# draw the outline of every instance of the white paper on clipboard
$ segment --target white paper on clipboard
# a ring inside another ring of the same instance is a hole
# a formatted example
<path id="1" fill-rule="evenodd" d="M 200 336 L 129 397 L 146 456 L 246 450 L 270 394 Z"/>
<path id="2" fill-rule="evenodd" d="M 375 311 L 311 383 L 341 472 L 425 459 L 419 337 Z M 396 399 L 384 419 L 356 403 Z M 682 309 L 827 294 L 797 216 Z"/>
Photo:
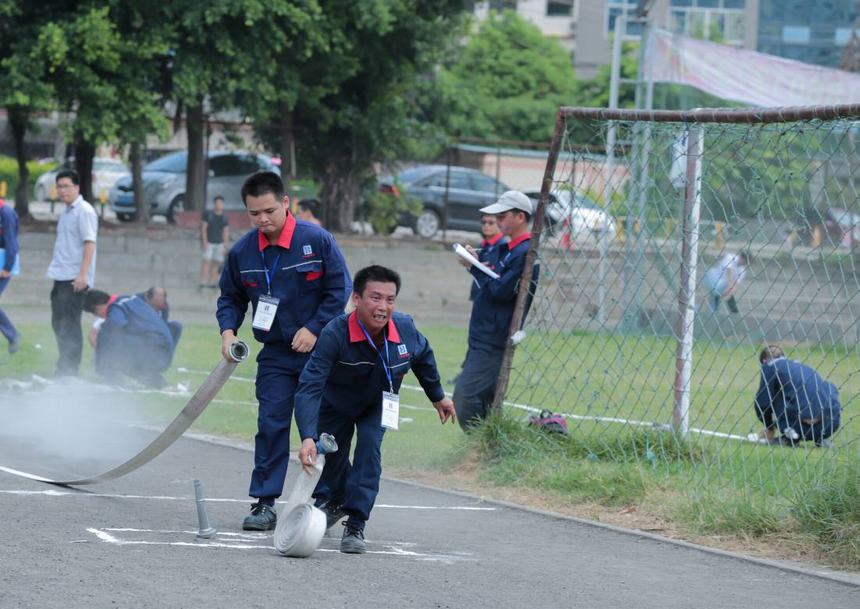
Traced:
<path id="1" fill-rule="evenodd" d="M 498 279 L 500 275 L 496 273 L 483 264 L 459 243 L 453 244 L 453 248 L 456 254 L 470 263 L 478 269 L 494 279 Z"/>

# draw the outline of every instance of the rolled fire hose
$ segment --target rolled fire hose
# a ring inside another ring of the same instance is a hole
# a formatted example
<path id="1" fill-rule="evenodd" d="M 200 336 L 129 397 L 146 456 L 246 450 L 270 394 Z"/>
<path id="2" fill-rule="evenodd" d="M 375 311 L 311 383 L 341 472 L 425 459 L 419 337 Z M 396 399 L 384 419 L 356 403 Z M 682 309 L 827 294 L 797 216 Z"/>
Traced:
<path id="1" fill-rule="evenodd" d="M 168 426 L 149 444 L 135 455 L 120 465 L 106 472 L 92 477 L 72 480 L 56 480 L 5 467 L 0 464 L 0 471 L 37 481 L 64 486 L 74 486 L 94 484 L 118 478 L 135 470 L 152 460 L 175 442 L 201 414 L 217 394 L 239 363 L 247 358 L 249 350 L 245 342 L 237 341 L 229 347 L 229 354 L 233 361 L 229 362 L 223 358 L 200 386 L 183 409 Z"/>
<path id="2" fill-rule="evenodd" d="M 334 437 L 324 432 L 316 444 L 318 455 L 317 460 L 313 467 L 313 473 L 309 473 L 301 466 L 295 483 L 278 520 L 274 534 L 274 545 L 277 551 L 283 555 L 293 557 L 308 557 L 319 547 L 326 530 L 326 516 L 323 511 L 309 503 L 313 492 L 320 478 L 325 462 L 325 454 L 338 451 L 338 447 Z"/>

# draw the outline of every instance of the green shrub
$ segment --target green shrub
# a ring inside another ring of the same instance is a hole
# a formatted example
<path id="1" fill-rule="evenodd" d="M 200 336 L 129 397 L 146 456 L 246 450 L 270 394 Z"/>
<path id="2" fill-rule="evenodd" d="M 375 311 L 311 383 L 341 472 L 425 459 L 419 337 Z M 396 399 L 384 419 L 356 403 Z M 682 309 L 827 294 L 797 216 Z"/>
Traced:
<path id="1" fill-rule="evenodd" d="M 13 198 L 15 190 L 18 184 L 18 169 L 17 160 L 12 157 L 0 155 L 0 181 L 5 181 L 7 184 L 7 198 Z M 36 161 L 28 161 L 27 165 L 29 172 L 29 180 L 31 199 L 35 182 L 42 174 L 55 168 L 57 163 L 40 163 Z"/>
<path id="2" fill-rule="evenodd" d="M 361 215 L 371 226 L 376 234 L 388 235 L 396 228 L 399 217 L 404 213 L 416 216 L 422 212 L 422 205 L 420 199 L 409 194 L 407 189 L 396 179 L 394 185 L 400 196 L 379 191 L 375 184 L 365 191 L 365 201 L 362 207 Z"/>

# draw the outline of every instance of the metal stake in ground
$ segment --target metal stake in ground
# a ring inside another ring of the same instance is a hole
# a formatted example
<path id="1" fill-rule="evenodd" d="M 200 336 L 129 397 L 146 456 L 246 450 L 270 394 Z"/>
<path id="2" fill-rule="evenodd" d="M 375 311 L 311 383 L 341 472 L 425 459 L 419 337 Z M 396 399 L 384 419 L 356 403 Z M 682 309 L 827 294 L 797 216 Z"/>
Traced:
<path id="1" fill-rule="evenodd" d="M 193 480 L 199 527 L 198 528 L 197 538 L 210 539 L 216 535 L 217 530 L 210 524 L 206 510 L 205 501 L 203 497 L 202 486 L 199 480 Z"/>

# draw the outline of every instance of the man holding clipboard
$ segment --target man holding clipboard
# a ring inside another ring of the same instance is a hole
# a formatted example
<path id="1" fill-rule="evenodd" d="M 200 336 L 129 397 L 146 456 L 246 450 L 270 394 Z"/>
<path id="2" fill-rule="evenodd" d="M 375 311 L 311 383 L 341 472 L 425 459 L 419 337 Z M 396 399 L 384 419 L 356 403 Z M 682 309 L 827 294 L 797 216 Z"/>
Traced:
<path id="1" fill-rule="evenodd" d="M 19 274 L 18 219 L 17 212 L 0 198 L 0 296 L 11 281 L 11 277 Z M 20 347 L 20 335 L 4 311 L 0 308 L 0 331 L 9 343 L 8 349 L 9 353 L 16 353 Z"/>
<path id="2" fill-rule="evenodd" d="M 500 245 L 499 261 L 493 272 L 476 259 L 476 251 L 469 246 L 461 247 L 465 252 L 454 250 L 471 264 L 469 270 L 477 286 L 469 325 L 468 350 L 461 373 L 456 382 L 453 399 L 460 425 L 466 432 L 486 417 L 494 397 L 504 352 L 509 339 L 510 328 L 530 240 L 529 226 L 533 210 L 532 201 L 523 192 L 507 191 L 501 195 L 496 203 L 480 210 L 481 214 L 492 214 L 496 216 L 500 229 L 508 238 L 508 242 Z M 538 277 L 538 268 L 535 264 L 528 295 L 534 296 Z M 528 311 L 530 300 L 525 304 Z"/>

